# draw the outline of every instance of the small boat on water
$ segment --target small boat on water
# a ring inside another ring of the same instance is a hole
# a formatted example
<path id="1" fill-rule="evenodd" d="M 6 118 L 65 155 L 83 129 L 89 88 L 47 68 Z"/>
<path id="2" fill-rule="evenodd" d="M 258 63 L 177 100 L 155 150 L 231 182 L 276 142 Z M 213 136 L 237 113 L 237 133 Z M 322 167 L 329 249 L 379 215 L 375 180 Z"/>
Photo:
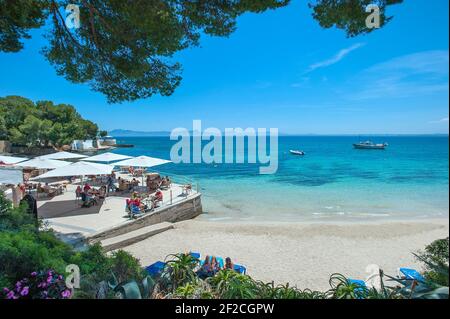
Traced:
<path id="1" fill-rule="evenodd" d="M 290 153 L 294 155 L 300 156 L 304 156 L 305 154 L 305 152 L 304 151 L 294 150 L 290 150 Z"/>
<path id="2" fill-rule="evenodd" d="M 357 149 L 362 149 L 379 150 L 384 150 L 389 145 L 386 143 L 380 144 L 376 144 L 371 141 L 367 141 L 365 142 L 361 142 L 353 144 L 354 148 Z"/>

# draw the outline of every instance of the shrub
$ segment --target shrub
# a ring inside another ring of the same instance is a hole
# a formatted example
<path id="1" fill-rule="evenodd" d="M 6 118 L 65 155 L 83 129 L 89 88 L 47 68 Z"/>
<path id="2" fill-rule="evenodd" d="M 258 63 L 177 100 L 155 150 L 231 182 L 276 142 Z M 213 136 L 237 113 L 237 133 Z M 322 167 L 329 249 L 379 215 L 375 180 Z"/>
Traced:
<path id="1" fill-rule="evenodd" d="M 114 252 L 110 258 L 111 262 L 111 271 L 116 277 L 118 282 L 125 282 L 130 280 L 141 281 L 146 277 L 145 271 L 142 268 L 138 259 L 137 259 L 130 254 L 122 250 Z"/>
<path id="2" fill-rule="evenodd" d="M 2 292 L 4 298 L 9 299 L 69 299 L 72 295 L 71 290 L 67 288 L 63 276 L 51 270 L 44 272 L 32 272 L 29 276 L 17 281 L 14 287 L 4 288 Z"/>
<path id="3" fill-rule="evenodd" d="M 425 264 L 424 270 L 424 277 L 429 281 L 442 286 L 449 286 L 449 236 L 445 239 L 440 239 L 433 242 L 429 245 L 425 247 L 425 250 L 415 255 L 417 258 Z"/>
<path id="4" fill-rule="evenodd" d="M 54 237 L 53 233 L 38 233 L 26 231 L 14 232 L 4 231 L 0 233 L 0 274 L 3 286 L 10 286 L 17 281 L 22 278 L 37 270 L 50 269 L 54 269 L 59 272 L 64 273 L 67 262 L 72 252 L 71 248 Z"/>

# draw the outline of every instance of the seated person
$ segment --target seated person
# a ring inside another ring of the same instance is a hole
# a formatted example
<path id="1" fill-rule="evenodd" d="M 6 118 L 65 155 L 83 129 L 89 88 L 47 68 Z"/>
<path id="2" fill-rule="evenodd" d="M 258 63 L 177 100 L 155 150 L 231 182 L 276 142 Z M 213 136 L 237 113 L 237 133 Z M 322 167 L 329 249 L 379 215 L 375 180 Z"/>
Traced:
<path id="1" fill-rule="evenodd" d="M 82 202 L 81 207 L 85 207 L 87 208 L 92 206 L 96 204 L 96 202 L 95 198 L 89 195 L 85 192 L 82 192 L 81 194 L 81 198 Z"/>
<path id="2" fill-rule="evenodd" d="M 132 196 L 128 203 L 129 203 L 130 207 L 133 206 L 134 206 L 140 210 L 140 212 L 145 213 L 148 207 L 142 202 L 137 192 L 133 192 Z"/>
<path id="3" fill-rule="evenodd" d="M 87 200 L 91 200 L 94 205 L 98 204 L 98 199 L 99 201 L 98 194 L 98 190 L 91 188 L 89 191 L 85 192 Z"/>
<path id="4" fill-rule="evenodd" d="M 87 191 L 91 190 L 91 186 L 87 183 L 86 182 L 83 188 L 84 193 L 85 192 L 89 192 Z"/>
<path id="5" fill-rule="evenodd" d="M 98 193 L 98 197 L 101 199 L 105 199 L 107 191 L 106 192 L 107 188 L 106 186 L 102 186 L 99 190 Z"/>
<path id="6" fill-rule="evenodd" d="M 57 189 L 52 188 L 48 183 L 45 183 L 44 187 L 43 188 L 44 193 L 46 193 L 49 197 L 53 197 L 57 195 Z"/>
<path id="7" fill-rule="evenodd" d="M 162 188 L 170 188 L 171 184 L 171 180 L 170 180 L 169 176 L 165 176 L 167 177 L 163 178 L 160 186 Z"/>
<path id="8" fill-rule="evenodd" d="M 119 183 L 119 190 L 122 191 L 126 191 L 130 189 L 129 184 L 127 181 L 119 177 L 118 181 Z"/>
<path id="9" fill-rule="evenodd" d="M 215 256 L 213 256 L 211 261 L 211 265 L 214 275 L 221 270 L 221 269 L 220 265 Z"/>
<path id="10" fill-rule="evenodd" d="M 163 194 L 161 190 L 158 190 L 152 198 L 153 207 L 156 208 L 158 203 L 162 203 L 163 201 Z"/>
<path id="11" fill-rule="evenodd" d="M 215 273 L 211 263 L 211 259 L 210 256 L 206 256 L 203 264 L 197 272 L 196 272 L 198 277 L 201 279 L 205 279 L 209 277 L 213 277 Z"/>
<path id="12" fill-rule="evenodd" d="M 184 185 L 183 188 L 183 194 L 189 194 L 192 190 L 192 185 L 190 184 L 186 184 L 188 185 Z"/>
<path id="13" fill-rule="evenodd" d="M 225 263 L 224 268 L 226 270 L 234 270 L 234 264 L 232 262 L 230 257 L 228 257 L 225 259 Z"/>
<path id="14" fill-rule="evenodd" d="M 136 187 L 139 186 L 140 182 L 135 178 L 133 178 L 132 182 L 131 180 L 131 185 L 132 187 Z"/>

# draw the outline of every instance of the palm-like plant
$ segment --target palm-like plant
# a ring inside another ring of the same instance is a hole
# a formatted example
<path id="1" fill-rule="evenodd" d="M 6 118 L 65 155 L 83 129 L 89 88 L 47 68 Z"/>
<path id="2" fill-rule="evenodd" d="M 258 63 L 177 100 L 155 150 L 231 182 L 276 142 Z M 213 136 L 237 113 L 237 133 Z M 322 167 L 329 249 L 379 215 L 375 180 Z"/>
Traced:
<path id="1" fill-rule="evenodd" d="M 183 286 L 178 287 L 174 295 L 176 297 L 180 297 L 186 299 L 213 299 L 214 295 L 208 283 L 202 280 L 200 280 L 195 283 L 189 283 Z"/>
<path id="2" fill-rule="evenodd" d="M 168 281 L 167 286 L 172 292 L 175 292 L 179 286 L 182 286 L 189 283 L 195 283 L 197 280 L 195 269 L 199 263 L 198 259 L 195 258 L 189 254 L 176 254 L 174 255 L 170 255 L 167 257 L 166 266 L 161 277 Z"/>
<path id="3" fill-rule="evenodd" d="M 249 276 L 240 274 L 232 270 L 221 270 L 215 276 L 208 279 L 208 281 L 212 287 L 215 291 L 219 298 L 226 299 L 254 299 L 258 297 L 258 288 L 255 282 Z"/>
<path id="4" fill-rule="evenodd" d="M 190 283 L 187 283 L 186 285 L 178 287 L 175 292 L 175 295 L 179 296 L 186 299 L 191 298 L 194 294 L 196 290 L 196 286 Z"/>
<path id="5" fill-rule="evenodd" d="M 368 292 L 367 288 L 357 284 L 349 281 L 344 275 L 337 273 L 331 275 L 329 282 L 331 288 L 328 293 L 329 298 L 342 299 L 361 299 L 365 297 Z"/>

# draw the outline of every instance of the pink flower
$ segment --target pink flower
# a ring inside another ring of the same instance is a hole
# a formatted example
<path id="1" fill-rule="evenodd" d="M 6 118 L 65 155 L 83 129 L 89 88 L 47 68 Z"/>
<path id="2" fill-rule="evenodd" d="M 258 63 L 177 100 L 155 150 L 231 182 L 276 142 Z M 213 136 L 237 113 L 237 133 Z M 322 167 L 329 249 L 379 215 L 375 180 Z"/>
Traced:
<path id="1" fill-rule="evenodd" d="M 29 293 L 29 287 L 27 286 L 25 287 L 24 287 L 22 291 L 20 293 L 21 296 L 27 296 Z"/>
<path id="2" fill-rule="evenodd" d="M 14 291 L 10 291 L 7 295 L 7 299 L 17 299 L 17 297 L 15 295 Z"/>
<path id="3" fill-rule="evenodd" d="M 37 276 L 37 272 L 32 272 L 31 275 L 32 276 L 34 277 Z"/>
<path id="4" fill-rule="evenodd" d="M 48 285 L 44 282 L 40 282 L 42 283 L 39 283 L 38 288 L 46 288 L 47 286 Z"/>
<path id="5" fill-rule="evenodd" d="M 63 298 L 70 298 L 71 295 L 71 291 L 66 289 L 67 290 L 64 290 L 61 294 Z"/>

